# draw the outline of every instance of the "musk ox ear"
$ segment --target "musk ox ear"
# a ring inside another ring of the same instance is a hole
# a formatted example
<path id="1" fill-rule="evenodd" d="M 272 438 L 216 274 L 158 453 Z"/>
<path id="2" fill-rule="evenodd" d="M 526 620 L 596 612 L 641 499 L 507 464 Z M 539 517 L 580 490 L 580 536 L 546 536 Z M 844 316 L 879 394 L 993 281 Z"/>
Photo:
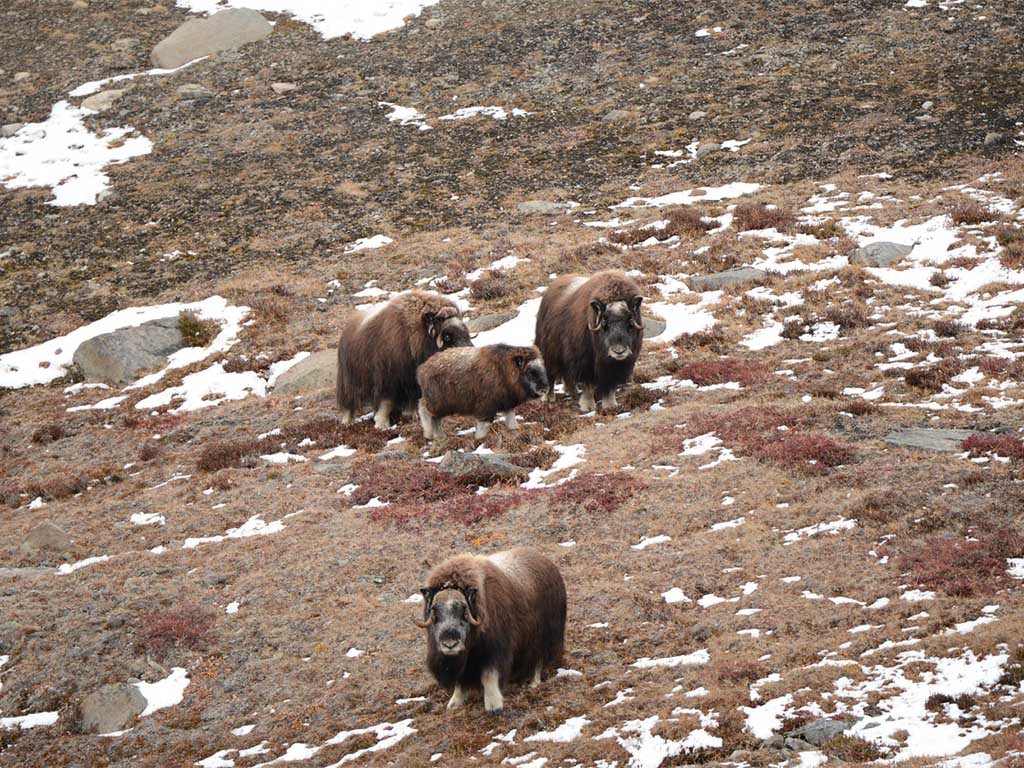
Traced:
<path id="1" fill-rule="evenodd" d="M 513 361 L 516 367 L 519 371 L 523 371 L 527 367 L 531 361 L 531 357 L 527 355 L 521 354 L 517 354 L 513 356 Z"/>
<path id="2" fill-rule="evenodd" d="M 600 329 L 604 313 L 606 309 L 606 305 L 599 300 L 595 299 L 590 302 L 590 308 L 592 315 L 588 320 L 588 327 L 593 333 Z"/>

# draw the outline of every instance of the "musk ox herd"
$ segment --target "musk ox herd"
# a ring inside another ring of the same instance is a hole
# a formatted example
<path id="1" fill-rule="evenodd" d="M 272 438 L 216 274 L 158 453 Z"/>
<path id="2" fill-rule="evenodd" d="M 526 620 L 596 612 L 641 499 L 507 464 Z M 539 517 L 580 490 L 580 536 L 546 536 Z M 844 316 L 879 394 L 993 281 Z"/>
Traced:
<path id="1" fill-rule="evenodd" d="M 590 276 L 568 275 L 553 280 L 543 295 L 537 315 L 534 346 L 495 345 L 475 347 L 457 304 L 435 293 L 415 290 L 400 294 L 373 310 L 352 314 L 344 324 L 338 347 L 336 401 L 345 423 L 372 408 L 376 428 L 387 429 L 404 413 L 418 412 L 425 439 L 443 439 L 442 419 L 447 416 L 472 416 L 476 422 L 475 438 L 483 440 L 499 413 L 508 429 L 517 429 L 515 408 L 532 399 L 553 397 L 558 380 L 583 411 L 616 407 L 616 389 L 630 379 L 642 345 L 641 290 L 635 281 L 620 271 L 603 271 Z M 453 691 L 447 708 L 461 707 L 469 691 L 482 690 L 485 710 L 493 714 L 503 711 L 503 688 L 512 681 L 539 685 L 543 673 L 557 666 L 563 654 L 567 605 L 565 585 L 557 566 L 533 548 L 518 548 L 486 556 L 458 555 L 431 569 L 423 589 L 423 618 L 415 623 L 427 631 L 427 665 L 439 684 Z"/>
<path id="2" fill-rule="evenodd" d="M 620 271 L 603 271 L 588 277 L 570 274 L 553 280 L 543 295 L 536 320 L 535 346 L 517 347 L 501 344 L 475 348 L 457 304 L 435 293 L 416 290 L 402 293 L 372 310 L 351 315 L 344 324 L 338 347 L 336 401 L 345 422 L 369 408 L 379 429 L 388 429 L 401 414 L 417 409 L 426 439 L 443 438 L 442 418 L 452 415 L 476 417 L 476 439 L 484 439 L 494 418 L 501 413 L 508 428 L 516 429 L 515 408 L 533 398 L 553 397 L 555 384 L 560 379 L 571 398 L 579 391 L 579 407 L 585 412 L 616 407 L 615 390 L 630 379 L 642 344 L 641 292 L 638 283 Z"/>

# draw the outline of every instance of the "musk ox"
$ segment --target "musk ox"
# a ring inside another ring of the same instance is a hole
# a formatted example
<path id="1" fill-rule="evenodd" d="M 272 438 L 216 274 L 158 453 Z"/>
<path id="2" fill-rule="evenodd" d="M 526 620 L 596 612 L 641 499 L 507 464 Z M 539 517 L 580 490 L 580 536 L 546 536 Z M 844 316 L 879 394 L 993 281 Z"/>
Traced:
<path id="1" fill-rule="evenodd" d="M 338 347 L 336 401 L 344 422 L 348 422 L 366 406 L 375 410 L 374 422 L 378 429 L 388 429 L 393 414 L 412 408 L 419 396 L 416 375 L 416 368 L 436 352 L 452 347 L 471 346 L 470 336 L 456 304 L 437 293 L 413 290 L 394 297 L 378 309 L 352 314 L 344 324 Z"/>
<path id="2" fill-rule="evenodd" d="M 482 688 L 485 710 L 489 713 L 500 713 L 503 707 L 502 690 L 508 682 L 530 681 L 531 688 L 540 683 L 542 670 L 555 668 L 562 660 L 566 614 L 566 594 L 564 582 L 556 565 L 534 549 L 523 547 L 486 556 L 464 555 L 455 556 L 432 569 L 421 592 L 424 598 L 423 619 L 415 624 L 427 629 L 427 665 L 439 684 L 454 691 L 447 705 L 450 710 L 462 705 L 468 689 Z"/>
<path id="3" fill-rule="evenodd" d="M 630 378 L 642 344 L 641 292 L 638 284 L 621 271 L 603 271 L 590 276 L 566 275 L 552 281 L 543 296 L 536 320 L 536 343 L 542 354 L 552 391 L 557 378 L 562 380 L 569 395 L 574 397 L 578 384 L 582 389 L 579 405 L 583 412 L 595 410 L 595 396 L 604 408 L 616 407 L 615 389 Z"/>
<path id="4" fill-rule="evenodd" d="M 442 418 L 449 415 L 473 415 L 476 419 L 476 439 L 483 439 L 488 433 L 491 423 L 498 413 L 503 413 L 508 429 L 518 428 L 514 409 L 528 400 L 542 396 L 548 388 L 548 381 L 538 348 L 531 346 L 515 346 L 497 344 L 483 347 L 447 349 L 433 356 L 418 369 L 416 376 L 422 394 L 419 403 L 419 412 L 425 438 L 432 439 L 443 437 Z"/>

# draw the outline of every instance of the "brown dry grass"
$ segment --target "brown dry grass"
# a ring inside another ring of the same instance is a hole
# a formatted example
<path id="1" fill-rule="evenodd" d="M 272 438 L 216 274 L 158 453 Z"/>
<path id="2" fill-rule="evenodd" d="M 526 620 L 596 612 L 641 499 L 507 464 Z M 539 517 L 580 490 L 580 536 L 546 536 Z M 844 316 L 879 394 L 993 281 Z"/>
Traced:
<path id="1" fill-rule="evenodd" d="M 789 232 L 794 228 L 796 221 L 795 215 L 790 211 L 775 207 L 770 207 L 763 203 L 745 202 L 737 205 L 734 211 L 734 225 L 739 231 L 769 229 L 773 228 L 781 232 Z"/>

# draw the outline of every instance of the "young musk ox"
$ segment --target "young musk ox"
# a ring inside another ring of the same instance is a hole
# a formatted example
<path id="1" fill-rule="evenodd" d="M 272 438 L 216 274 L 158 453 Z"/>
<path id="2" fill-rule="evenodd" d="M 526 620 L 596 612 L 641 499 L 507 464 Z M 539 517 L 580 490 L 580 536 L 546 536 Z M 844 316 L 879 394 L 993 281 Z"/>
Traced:
<path id="1" fill-rule="evenodd" d="M 433 356 L 417 370 L 417 381 L 422 393 L 419 403 L 419 412 L 425 437 L 430 440 L 443 437 L 442 418 L 449 415 L 473 415 L 476 419 L 476 440 L 485 438 L 497 413 L 503 413 L 508 429 L 518 429 L 514 408 L 529 400 L 542 396 L 549 386 L 538 348 L 498 344 L 485 347 L 448 349 Z"/>
<path id="2" fill-rule="evenodd" d="M 456 303 L 436 293 L 414 290 L 394 297 L 378 309 L 354 314 L 345 320 L 338 347 L 336 401 L 344 422 L 348 423 L 362 409 L 370 405 L 375 411 L 375 427 L 386 430 L 390 425 L 392 413 L 411 408 L 420 395 L 415 375 L 417 367 L 437 352 L 452 347 L 471 346 L 470 336 Z"/>
<path id="3" fill-rule="evenodd" d="M 616 408 L 615 390 L 630 378 L 642 345 L 643 329 L 640 309 L 642 300 L 639 284 L 620 271 L 603 271 L 588 278 L 577 275 L 565 275 L 551 282 L 542 298 L 536 321 L 536 343 L 541 351 L 552 391 L 557 379 L 562 379 L 567 393 L 573 397 L 579 384 L 582 389 L 579 405 L 583 412 L 595 410 L 595 396 L 603 408 Z"/>
<path id="4" fill-rule="evenodd" d="M 423 620 L 415 623 L 427 630 L 427 665 L 439 684 L 454 691 L 446 707 L 453 709 L 464 704 L 467 689 L 482 688 L 485 710 L 495 715 L 503 709 L 502 690 L 507 683 L 529 680 L 532 688 L 540 683 L 542 670 L 555 668 L 562 660 L 566 617 L 566 594 L 564 582 L 556 565 L 534 549 L 523 547 L 486 556 L 462 555 L 453 557 L 432 569 L 421 592 L 424 598 Z"/>

